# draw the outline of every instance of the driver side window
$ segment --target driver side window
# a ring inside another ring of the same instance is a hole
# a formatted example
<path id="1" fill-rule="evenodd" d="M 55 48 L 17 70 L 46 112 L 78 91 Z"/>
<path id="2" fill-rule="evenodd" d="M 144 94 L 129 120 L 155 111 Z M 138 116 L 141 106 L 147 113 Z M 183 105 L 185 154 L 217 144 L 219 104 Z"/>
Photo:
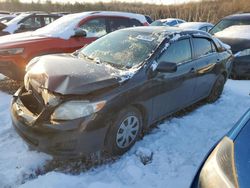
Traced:
<path id="1" fill-rule="evenodd" d="M 105 18 L 95 18 L 97 19 L 93 19 L 86 22 L 82 25 L 81 24 L 80 28 L 86 31 L 87 35 L 87 37 L 100 37 L 107 34 L 106 27 L 106 25 Z"/>
<path id="2" fill-rule="evenodd" d="M 182 39 L 184 40 L 177 41 L 171 44 L 170 45 L 163 53 L 158 60 L 158 62 L 164 61 L 165 62 L 169 62 L 179 64 L 185 62 L 190 61 L 192 57 L 191 52 L 191 47 L 189 39 Z"/>

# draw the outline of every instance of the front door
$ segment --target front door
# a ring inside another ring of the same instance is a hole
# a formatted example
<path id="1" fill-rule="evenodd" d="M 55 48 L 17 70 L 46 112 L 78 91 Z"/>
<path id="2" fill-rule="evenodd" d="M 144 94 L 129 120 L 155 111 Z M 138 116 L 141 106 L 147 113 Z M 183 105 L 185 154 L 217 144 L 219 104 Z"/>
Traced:
<path id="1" fill-rule="evenodd" d="M 176 41 L 169 46 L 166 51 L 162 53 L 162 54 L 157 61 L 158 63 L 163 62 L 169 62 L 177 64 L 177 71 L 173 73 L 164 73 L 158 72 L 156 76 L 152 79 L 157 85 L 157 90 L 158 95 L 153 99 L 153 103 L 154 119 L 157 120 L 188 105 L 193 99 L 193 94 L 196 83 L 195 71 L 196 69 L 194 62 L 192 62 L 192 52 L 191 50 L 190 39 L 188 38 Z"/>

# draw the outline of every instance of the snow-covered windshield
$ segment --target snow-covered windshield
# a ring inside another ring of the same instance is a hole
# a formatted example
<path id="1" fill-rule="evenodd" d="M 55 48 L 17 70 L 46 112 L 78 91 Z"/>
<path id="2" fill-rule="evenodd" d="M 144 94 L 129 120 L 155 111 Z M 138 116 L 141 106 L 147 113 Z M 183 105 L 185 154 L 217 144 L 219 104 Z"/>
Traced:
<path id="1" fill-rule="evenodd" d="M 25 13 L 23 13 L 19 15 L 14 18 L 5 24 L 8 26 L 15 24 L 18 24 L 21 20 L 30 15 L 31 14 Z"/>
<path id="2" fill-rule="evenodd" d="M 97 40 L 81 50 L 80 54 L 90 59 L 110 64 L 112 66 L 122 69 L 128 69 L 134 66 L 138 65 L 148 58 L 150 54 L 154 51 L 161 42 L 161 40 L 159 40 L 159 36 L 155 35 L 151 33 L 127 30 L 120 30 L 111 33 Z"/>
<path id="3" fill-rule="evenodd" d="M 231 26 L 236 25 L 250 25 L 250 20 L 236 20 L 224 19 L 226 20 L 222 20 L 213 27 L 213 28 L 208 32 L 213 35 L 214 34 L 223 30 Z"/>
<path id="4" fill-rule="evenodd" d="M 79 22 L 85 17 L 89 14 L 89 12 L 85 12 L 83 13 L 79 13 L 67 15 L 60 18 L 56 20 L 50 24 L 33 32 L 33 35 L 43 35 L 51 37 L 56 37 L 66 39 L 68 39 L 75 34 L 75 30 Z"/>
<path id="5" fill-rule="evenodd" d="M 7 27 L 2 31 L 8 32 L 12 34 L 13 33 L 17 30 L 19 29 L 20 25 L 20 23 L 18 23 L 26 17 L 30 15 L 31 14 L 25 13 L 23 13 L 21 14 L 9 21 L 10 22 L 5 23 Z"/>

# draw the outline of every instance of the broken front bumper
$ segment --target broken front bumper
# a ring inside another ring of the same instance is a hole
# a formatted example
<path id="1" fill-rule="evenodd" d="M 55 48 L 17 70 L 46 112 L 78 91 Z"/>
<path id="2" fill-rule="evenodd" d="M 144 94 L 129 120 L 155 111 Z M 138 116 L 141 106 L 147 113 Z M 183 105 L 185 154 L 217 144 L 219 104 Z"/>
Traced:
<path id="1" fill-rule="evenodd" d="M 17 132 L 25 141 L 30 147 L 36 150 L 47 153 L 55 157 L 62 158 L 77 158 L 87 156 L 98 151 L 102 151 L 104 148 L 104 144 L 106 132 L 108 126 L 96 126 L 99 125 L 103 125 L 104 121 L 102 117 L 99 118 L 95 115 L 84 118 L 81 118 L 73 120 L 60 122 L 52 122 L 46 121 L 44 113 L 49 110 L 44 110 L 38 115 L 33 114 L 28 108 L 24 105 L 19 96 L 23 90 L 21 88 L 14 96 L 12 103 L 11 110 L 12 123 Z"/>

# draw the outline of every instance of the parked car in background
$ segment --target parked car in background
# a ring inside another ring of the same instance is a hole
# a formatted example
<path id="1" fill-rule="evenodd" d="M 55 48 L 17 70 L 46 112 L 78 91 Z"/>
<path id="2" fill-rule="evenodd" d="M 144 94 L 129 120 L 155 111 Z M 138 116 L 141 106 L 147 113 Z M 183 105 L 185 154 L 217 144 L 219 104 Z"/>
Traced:
<path id="1" fill-rule="evenodd" d="M 221 139 L 221 141 L 211 150 L 198 171 L 192 183 L 191 188 L 192 188 L 229 187 L 235 188 L 242 187 L 240 188 L 249 187 L 250 181 L 248 174 L 250 173 L 250 165 L 249 161 L 250 157 L 249 139 L 250 131 L 250 108 L 244 116 L 240 119 L 229 133 Z"/>
<path id="2" fill-rule="evenodd" d="M 42 13 L 32 13 L 26 12 L 28 13 L 23 13 L 17 16 L 10 21 L 4 24 L 6 25 L 2 28 L 1 27 L 0 36 L 16 33 L 24 32 L 29 31 L 33 31 L 40 28 L 45 26 L 49 24 L 57 19 L 63 15 L 54 14 Z"/>
<path id="3" fill-rule="evenodd" d="M 10 12 L 6 11 L 0 11 L 0 17 L 3 16 L 10 15 Z"/>
<path id="4" fill-rule="evenodd" d="M 87 12 L 67 15 L 44 27 L 34 32 L 30 32 L 26 33 L 9 35 L 10 36 L 0 37 L 0 73 L 1 73 L 13 79 L 23 79 L 24 72 L 26 64 L 34 57 L 46 54 L 61 53 L 71 53 L 78 49 L 111 32 L 123 28 L 128 27 L 148 25 L 148 23 L 144 15 L 121 12 L 108 12 Z"/>
<path id="5" fill-rule="evenodd" d="M 155 21 L 151 23 L 151 26 L 174 26 L 178 24 L 180 24 L 185 22 L 187 22 L 181 19 L 175 18 L 168 18 L 166 19 L 160 19 Z"/>
<path id="6" fill-rule="evenodd" d="M 219 32 L 231 26 L 238 25 L 250 25 L 250 13 L 244 13 L 242 14 L 235 14 L 227 16 L 222 19 L 211 29 L 209 33 L 213 35 L 218 32 Z"/>
<path id="7" fill-rule="evenodd" d="M 1 23 L 5 24 L 17 16 L 13 14 L 10 15 L 0 16 L 0 23 Z"/>
<path id="8" fill-rule="evenodd" d="M 232 53 L 223 47 L 219 41 L 214 39 L 206 32 L 195 30 L 182 30 L 170 27 L 136 27 L 116 31 L 99 39 L 73 54 L 62 54 L 41 56 L 33 59 L 27 66 L 27 71 L 24 81 L 24 87 L 20 88 L 14 97 L 12 105 L 12 116 L 13 124 L 20 136 L 33 148 L 56 156 L 70 158 L 86 156 L 99 151 L 106 151 L 111 154 L 115 155 L 124 153 L 133 145 L 140 136 L 143 130 L 167 116 L 200 100 L 205 99 L 209 102 L 215 102 L 220 96 L 227 78 L 232 57 Z"/>
<path id="9" fill-rule="evenodd" d="M 235 79 L 242 78 L 250 79 L 250 35 L 249 33 L 250 29 L 250 25 L 234 25 L 214 34 L 215 38 L 216 37 L 225 43 L 231 46 L 231 49 L 235 56 L 233 64 L 232 69 L 231 77 Z"/>
<path id="10" fill-rule="evenodd" d="M 213 27 L 213 24 L 206 22 L 184 22 L 186 23 L 182 23 L 176 26 L 180 27 L 178 28 L 186 29 L 190 29 L 201 30 L 207 32 Z"/>

